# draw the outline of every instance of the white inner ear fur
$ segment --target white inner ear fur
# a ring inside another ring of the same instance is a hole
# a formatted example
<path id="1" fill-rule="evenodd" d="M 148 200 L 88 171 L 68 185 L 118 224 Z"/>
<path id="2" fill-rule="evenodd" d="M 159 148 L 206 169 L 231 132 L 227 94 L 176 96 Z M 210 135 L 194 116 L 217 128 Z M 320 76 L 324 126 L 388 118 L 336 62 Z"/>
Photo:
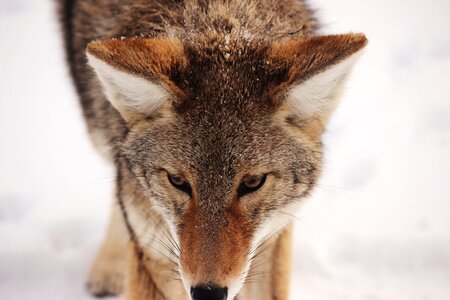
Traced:
<path id="1" fill-rule="evenodd" d="M 108 99 L 117 110 L 121 112 L 125 110 L 129 111 L 133 111 L 144 114 L 150 114 L 156 110 L 168 99 L 169 95 L 167 91 L 160 85 L 140 77 L 120 70 L 112 66 L 92 55 L 87 52 L 88 61 L 95 71 L 103 85 L 105 93 Z"/>
<path id="2" fill-rule="evenodd" d="M 338 63 L 327 68 L 323 71 L 306 80 L 306 81 L 295 86 L 289 91 L 288 98 L 288 102 L 291 109 L 304 119 L 314 116 L 319 115 L 329 116 L 334 110 L 338 103 L 340 93 L 349 74 L 356 61 L 362 53 L 362 50 L 355 53 Z"/>

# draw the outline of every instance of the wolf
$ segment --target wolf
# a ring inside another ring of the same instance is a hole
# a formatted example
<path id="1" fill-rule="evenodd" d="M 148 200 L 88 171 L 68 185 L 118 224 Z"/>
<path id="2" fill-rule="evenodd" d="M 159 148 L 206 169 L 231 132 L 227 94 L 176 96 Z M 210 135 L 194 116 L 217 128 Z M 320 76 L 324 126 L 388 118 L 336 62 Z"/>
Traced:
<path id="1" fill-rule="evenodd" d="M 318 35 L 319 23 L 307 4 L 300 0 L 58 0 L 67 58 L 91 139 L 100 152 L 116 167 L 116 192 L 108 231 L 88 278 L 88 291 L 98 297 L 124 293 L 125 299 L 154 300 L 190 299 L 195 300 L 289 299 L 292 225 L 297 207 L 313 191 L 321 172 L 323 152 L 321 137 L 338 102 L 346 79 L 368 41 L 363 34 Z"/>

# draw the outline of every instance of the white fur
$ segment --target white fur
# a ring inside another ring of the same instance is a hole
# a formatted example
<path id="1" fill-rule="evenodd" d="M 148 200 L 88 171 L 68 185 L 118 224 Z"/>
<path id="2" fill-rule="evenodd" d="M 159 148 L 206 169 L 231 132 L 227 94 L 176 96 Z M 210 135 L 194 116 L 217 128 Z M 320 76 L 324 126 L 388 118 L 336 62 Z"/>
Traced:
<path id="1" fill-rule="evenodd" d="M 168 232 L 164 232 L 162 228 L 167 228 L 167 223 L 159 223 L 160 219 L 156 218 L 156 225 L 154 220 L 149 217 L 145 213 L 138 210 L 133 206 L 127 206 L 128 219 L 133 229 L 139 243 L 140 247 L 145 248 L 152 256 L 152 257 L 161 261 L 167 261 L 167 256 L 177 263 L 179 262 L 175 255 L 179 255 L 178 250 L 172 247 L 172 242 L 169 238 L 169 234 Z M 172 234 L 171 238 L 176 238 Z"/>
<path id="2" fill-rule="evenodd" d="M 350 72 L 356 61 L 363 51 L 360 50 L 342 61 L 328 68 L 302 83 L 295 86 L 290 90 L 288 100 L 291 107 L 294 111 L 298 113 L 301 117 L 306 118 L 321 114 L 329 114 L 334 111 L 338 103 L 337 94 L 343 86 L 343 84 L 347 76 Z"/>
<path id="3" fill-rule="evenodd" d="M 120 70 L 108 64 L 102 60 L 88 53 L 87 54 L 89 63 L 95 70 L 104 87 L 105 94 L 114 107 L 119 111 L 128 110 L 134 111 L 145 114 L 150 114 L 159 108 L 167 99 L 169 95 L 165 89 L 160 85 L 140 77 Z"/>
<path id="4" fill-rule="evenodd" d="M 254 236 L 252 241 L 251 252 L 250 257 L 251 256 L 258 252 L 260 249 L 257 250 L 258 246 L 264 243 L 265 239 L 269 237 L 269 240 L 265 246 L 263 244 L 262 248 L 273 242 L 283 230 L 288 225 L 294 221 L 292 217 L 284 213 L 278 212 L 262 224 L 257 230 Z M 243 280 L 247 275 L 251 266 L 249 261 L 244 268 L 241 276 L 233 281 L 228 286 L 228 299 L 233 299 L 240 291 L 245 282 Z M 300 205 L 300 201 L 296 201 L 288 206 L 282 210 L 291 213 L 295 213 Z M 260 292 L 264 294 L 265 290 Z"/>
<path id="5" fill-rule="evenodd" d="M 266 238 L 271 237 L 271 239 L 275 239 L 279 234 L 281 234 L 284 228 L 295 220 L 295 217 L 288 215 L 290 214 L 294 215 L 297 211 L 302 202 L 297 200 L 290 204 L 286 207 L 280 212 L 275 213 L 272 217 L 266 220 L 257 230 L 252 241 L 252 250 L 256 249 L 263 241 Z"/>
<path id="6" fill-rule="evenodd" d="M 238 294 L 242 287 L 244 283 L 244 281 L 240 279 L 239 280 L 235 280 L 235 281 L 228 285 L 228 296 L 227 298 L 228 300 L 235 299 L 235 296 Z M 248 273 L 248 271 L 249 265 L 246 268 Z M 248 274 L 246 273 L 245 272 L 245 276 L 240 276 L 243 277 L 244 277 Z"/>

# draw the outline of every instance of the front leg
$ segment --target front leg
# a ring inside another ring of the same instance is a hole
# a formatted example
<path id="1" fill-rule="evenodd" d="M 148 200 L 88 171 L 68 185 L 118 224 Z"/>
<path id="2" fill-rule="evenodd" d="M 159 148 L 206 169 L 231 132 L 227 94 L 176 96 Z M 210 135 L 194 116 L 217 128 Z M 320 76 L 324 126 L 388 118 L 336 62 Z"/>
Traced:
<path id="1" fill-rule="evenodd" d="M 288 300 L 289 298 L 290 281 L 291 277 L 292 259 L 292 237 L 293 225 L 288 225 L 287 229 L 280 235 L 276 244 L 275 243 L 275 247 L 272 258 L 271 284 L 272 288 L 272 299 L 277 300 Z"/>
<path id="2" fill-rule="evenodd" d="M 131 241 L 128 247 L 128 253 L 127 270 L 125 286 L 125 300 L 167 300 L 155 284 L 150 272 L 145 264 L 145 259 L 142 252 L 134 241 Z"/>
<path id="3" fill-rule="evenodd" d="M 120 294 L 122 292 L 124 283 L 124 273 L 126 257 L 126 251 L 129 238 L 121 212 L 118 204 L 114 201 L 107 234 L 93 264 L 90 271 L 87 286 L 90 293 L 95 296 L 101 297 Z"/>
<path id="4" fill-rule="evenodd" d="M 181 280 L 173 270 L 170 264 L 156 259 L 151 258 L 144 253 L 134 241 L 131 241 L 128 250 L 127 270 L 125 284 L 125 300 L 185 300 L 189 299 L 182 285 Z"/>

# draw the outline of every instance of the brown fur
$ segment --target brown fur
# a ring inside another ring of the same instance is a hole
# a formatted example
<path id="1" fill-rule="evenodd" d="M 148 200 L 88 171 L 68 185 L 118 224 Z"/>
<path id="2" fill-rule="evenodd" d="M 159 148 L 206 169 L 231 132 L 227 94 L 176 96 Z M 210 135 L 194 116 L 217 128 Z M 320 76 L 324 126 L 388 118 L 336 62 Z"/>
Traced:
<path id="1" fill-rule="evenodd" d="M 101 86 L 94 73 L 86 63 L 85 49 L 91 41 L 125 37 L 144 37 L 165 36 L 176 37 L 200 49 L 205 46 L 219 45 L 225 34 L 230 33 L 237 35 L 247 29 L 254 39 L 270 41 L 286 37 L 311 35 L 316 29 L 316 22 L 305 4 L 295 0 L 262 0 L 257 6 L 254 1 L 248 0 L 219 1 L 193 0 L 180 1 L 172 0 L 159 0 L 155 1 L 137 0 L 57 0 L 60 5 L 60 13 L 63 27 L 66 50 L 72 76 L 79 94 L 84 114 L 95 145 L 100 148 L 106 147 L 111 150 L 105 154 L 111 158 L 118 154 L 118 142 L 122 140 L 126 132 L 126 127 L 120 116 L 103 95 Z"/>
<path id="2" fill-rule="evenodd" d="M 61 7 L 68 58 L 89 130 L 98 146 L 108 146 L 107 154 L 116 165 L 118 172 L 118 200 L 125 224 L 130 238 L 125 294 L 127 299 L 183 299 L 188 297 L 182 284 L 178 281 L 182 276 L 191 286 L 204 285 L 227 287 L 232 281 L 247 280 L 243 271 L 250 265 L 250 274 L 258 285 L 244 284 L 237 299 L 288 299 L 291 228 L 273 233 L 270 244 L 264 239 L 252 250 L 252 242 L 259 230 L 290 214 L 285 212 L 311 193 L 320 174 L 322 159 L 321 137 L 330 114 L 321 113 L 302 119 L 287 105 L 289 92 L 293 85 L 300 84 L 347 58 L 365 46 L 367 41 L 363 35 L 355 34 L 318 37 L 313 35 L 318 24 L 303 1 L 289 0 L 216 0 L 155 1 L 139 0 L 65 0 Z M 167 90 L 170 96 L 162 107 L 147 114 L 114 108 L 103 94 L 101 85 L 94 73 L 86 64 L 85 48 L 90 54 L 121 72 L 144 79 Z M 267 174 L 266 183 L 256 192 L 239 197 L 236 192 L 245 176 Z M 168 174 L 180 175 L 190 183 L 192 194 L 185 193 L 172 186 L 168 179 Z M 109 286 L 108 276 L 95 276 L 104 271 L 94 269 L 94 278 L 105 278 L 104 282 L 95 282 L 91 291 L 115 290 Z M 118 244 L 106 242 L 102 254 Z M 257 276 L 254 270 L 259 268 L 267 275 Z M 114 241 L 109 232 L 107 241 Z"/>
<path id="3" fill-rule="evenodd" d="M 254 229 L 254 226 L 251 221 L 244 213 L 236 198 L 230 209 L 223 212 L 217 212 L 221 217 L 216 220 L 204 219 L 204 214 L 200 211 L 201 207 L 194 200 L 188 212 L 184 215 L 182 219 L 180 235 L 181 236 L 180 247 L 181 251 L 180 255 L 181 263 L 187 274 L 192 274 L 190 280 L 195 283 L 200 283 L 206 278 L 220 286 L 226 286 L 228 279 L 238 276 L 246 262 L 246 253 L 250 247 L 251 241 L 251 235 Z M 204 243 L 204 239 L 192 239 L 196 236 L 207 236 L 208 244 Z M 225 268 L 216 268 L 217 265 L 228 266 Z M 220 245 L 221 250 L 218 253 L 216 245 Z M 243 232 L 242 227 L 248 229 Z M 198 261 L 204 261 L 200 265 Z M 216 258 L 213 260 L 209 259 L 212 257 Z"/>
<path id="4" fill-rule="evenodd" d="M 141 76 L 150 80 L 159 82 L 164 85 L 179 97 L 183 94 L 171 79 L 173 71 L 185 68 L 186 62 L 183 46 L 179 40 L 171 39 L 156 38 L 154 39 L 135 39 L 115 40 L 95 41 L 88 44 L 87 51 L 102 60 L 117 68 L 127 72 Z"/>

